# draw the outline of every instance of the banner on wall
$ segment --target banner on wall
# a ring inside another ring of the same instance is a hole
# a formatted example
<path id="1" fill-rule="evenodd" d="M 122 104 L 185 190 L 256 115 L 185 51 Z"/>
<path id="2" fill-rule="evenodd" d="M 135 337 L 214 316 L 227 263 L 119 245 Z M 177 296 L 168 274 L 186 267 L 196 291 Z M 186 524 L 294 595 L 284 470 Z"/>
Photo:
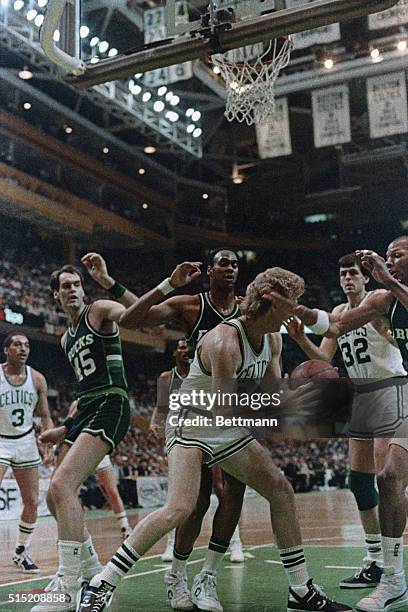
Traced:
<path id="1" fill-rule="evenodd" d="M 275 112 L 271 123 L 259 125 L 256 126 L 256 132 L 259 157 L 262 159 L 272 158 L 290 155 L 292 151 L 289 118 L 288 102 L 286 97 L 276 99 Z"/>
<path id="2" fill-rule="evenodd" d="M 18 519 L 21 513 L 21 495 L 17 483 L 14 478 L 4 478 L 0 486 L 0 521 Z M 39 483 L 39 497 L 38 516 L 45 516 L 50 514 L 46 502 L 46 496 L 50 482 L 50 478 L 40 478 Z"/>
<path id="3" fill-rule="evenodd" d="M 343 143 L 350 142 L 351 138 L 350 116 L 349 95 L 349 90 L 347 85 L 340 86 L 317 90 L 312 93 L 312 105 L 314 128 L 314 141 L 316 147 L 325 147 Z"/>
<path id="4" fill-rule="evenodd" d="M 407 132 L 408 127 L 406 79 L 404 72 L 397 72 L 367 79 L 367 95 L 371 138 L 377 138 Z"/>
<path id="5" fill-rule="evenodd" d="M 322 44 L 327 44 L 341 39 L 340 24 L 338 23 L 334 23 L 328 25 L 298 33 L 292 35 L 295 49 L 301 49 L 309 47 L 313 45 Z M 286 0 L 286 8 L 298 7 L 300 5 L 304 5 L 315 0 Z"/>
<path id="6" fill-rule="evenodd" d="M 387 10 L 378 13 L 370 14 L 368 17 L 368 26 L 370 30 L 383 29 L 400 25 L 408 22 L 408 0 L 400 0 L 397 5 Z"/>

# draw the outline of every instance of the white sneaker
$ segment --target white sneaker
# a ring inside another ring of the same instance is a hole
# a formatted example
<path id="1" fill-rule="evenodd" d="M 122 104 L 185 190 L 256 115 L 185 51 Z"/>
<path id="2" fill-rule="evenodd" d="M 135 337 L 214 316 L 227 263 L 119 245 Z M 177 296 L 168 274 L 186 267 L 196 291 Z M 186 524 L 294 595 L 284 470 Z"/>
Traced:
<path id="1" fill-rule="evenodd" d="M 130 526 L 128 527 L 122 527 L 121 530 L 121 535 L 122 541 L 124 541 L 130 536 L 132 532 L 132 528 Z"/>
<path id="2" fill-rule="evenodd" d="M 173 610 L 193 610 L 193 605 L 187 585 L 187 577 L 185 573 L 180 573 L 172 572 L 170 568 L 164 575 L 164 580 L 166 587 L 168 599 Z"/>
<path id="3" fill-rule="evenodd" d="M 396 573 L 392 571 L 388 568 L 384 568 L 384 572 L 382 576 L 379 584 L 372 593 L 359 601 L 356 606 L 356 610 L 364 612 L 386 612 L 391 610 L 408 609 L 408 591 L 404 572 Z"/>
<path id="4" fill-rule="evenodd" d="M 168 542 L 164 551 L 162 555 L 161 556 L 161 560 L 164 562 L 172 562 L 173 560 L 173 548 L 174 544 L 172 542 Z"/>
<path id="5" fill-rule="evenodd" d="M 193 583 L 191 594 L 193 604 L 201 610 L 211 612 L 223 612 L 223 608 L 219 600 L 216 588 L 217 584 L 217 579 L 215 574 L 203 571 L 195 576 Z"/>
<path id="6" fill-rule="evenodd" d="M 242 563 L 245 561 L 244 552 L 243 554 L 242 544 L 240 540 L 238 540 L 230 544 L 230 561 L 234 563 Z"/>
<path id="7" fill-rule="evenodd" d="M 44 587 L 44 592 L 50 592 L 58 588 L 59 582 L 60 579 L 62 575 L 57 572 L 52 578 L 48 584 Z"/>
<path id="8" fill-rule="evenodd" d="M 47 591 L 53 595 L 53 601 L 46 601 L 36 604 L 31 610 L 31 612 L 75 612 L 76 608 L 76 602 L 78 585 L 76 580 L 74 584 L 65 582 L 63 577 L 58 576 L 55 584 L 51 591 Z M 62 599 L 62 601 L 58 601 L 58 599 Z"/>

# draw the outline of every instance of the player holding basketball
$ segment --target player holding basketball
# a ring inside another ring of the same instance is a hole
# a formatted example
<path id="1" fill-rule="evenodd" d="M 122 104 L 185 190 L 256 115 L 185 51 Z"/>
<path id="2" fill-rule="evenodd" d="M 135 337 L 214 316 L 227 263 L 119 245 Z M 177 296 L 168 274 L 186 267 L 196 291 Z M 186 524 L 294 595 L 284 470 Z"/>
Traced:
<path id="1" fill-rule="evenodd" d="M 385 612 L 389 610 L 408 609 L 408 591 L 403 564 L 403 534 L 407 519 L 405 490 L 408 485 L 408 421 L 407 417 L 408 395 L 406 379 L 394 382 L 397 388 L 398 402 L 402 415 L 405 419 L 399 427 L 390 443 L 384 467 L 377 477 L 379 492 L 379 512 L 384 562 L 384 569 L 380 583 L 372 593 L 358 602 L 356 609 L 362 612 Z M 393 240 L 388 247 L 385 260 L 375 252 L 368 250 L 361 250 L 356 252 L 362 263 L 376 281 L 385 286 L 387 291 L 374 293 L 364 304 L 338 315 L 331 315 L 321 310 L 314 310 L 292 303 L 273 292 L 263 295 L 267 300 L 277 301 L 293 315 L 297 316 L 307 325 L 314 325 L 315 332 L 333 337 L 338 337 L 352 330 L 360 327 L 383 316 L 387 316 L 393 336 L 397 343 L 404 361 L 408 360 L 408 236 L 402 236 Z"/>
<path id="2" fill-rule="evenodd" d="M 186 565 L 200 531 L 203 518 L 208 510 L 213 482 L 211 470 L 203 466 L 200 495 L 195 510 L 184 524 L 178 526 L 176 537 L 172 567 L 165 577 L 168 596 L 174 609 L 192 610 L 192 601 L 199 608 L 214 612 L 221 612 L 222 608 L 216 590 L 216 572 L 231 541 L 236 530 L 241 512 L 245 486 L 229 474 L 224 474 L 221 499 L 213 520 L 213 530 L 210 540 L 203 569 L 195 578 L 192 598 L 187 587 Z M 121 324 L 128 327 L 135 327 L 157 325 L 175 321 L 181 324 L 186 334 L 190 358 L 194 355 L 195 347 L 201 336 L 221 322 L 236 317 L 239 313 L 234 290 L 238 274 L 238 259 L 236 253 L 228 249 L 216 249 L 210 255 L 207 270 L 210 286 L 208 292 L 191 295 L 179 295 L 168 299 L 157 305 L 155 304 L 175 288 L 174 283 L 164 282 L 157 288 L 150 291 L 139 298 L 138 302 L 128 309 L 121 319 Z M 242 552 L 238 535 L 235 539 L 235 545 Z M 176 280 L 180 288 L 182 281 Z"/>
<path id="3" fill-rule="evenodd" d="M 294 493 L 292 487 L 272 461 L 270 454 L 253 438 L 248 429 L 241 427 L 216 427 L 213 423 L 206 426 L 189 424 L 187 419 L 201 413 L 207 417 L 222 414 L 222 406 L 215 406 L 212 413 L 205 401 L 198 409 L 197 404 L 179 410 L 175 420 L 169 420 L 166 432 L 166 442 L 169 454 L 169 492 L 165 506 L 143 519 L 100 574 L 94 577 L 89 586 L 83 589 L 79 612 L 102 612 L 109 602 L 113 591 L 136 561 L 151 548 L 156 541 L 177 524 L 181 524 L 193 510 L 199 493 L 199 484 L 202 464 L 212 465 L 217 463 L 226 472 L 249 485 L 269 501 L 272 525 L 289 585 L 288 611 L 321 611 L 330 612 L 352 610 L 349 606 L 333 602 L 315 585 L 308 575 L 295 508 Z M 198 345 L 189 374 L 181 386 L 180 394 L 193 394 L 201 391 L 211 394 L 232 393 L 238 380 L 262 380 L 266 383 L 280 377 L 281 336 L 278 332 L 288 312 L 262 299 L 261 295 L 266 289 L 281 292 L 288 298 L 295 300 L 304 292 L 304 281 L 298 276 L 280 268 L 272 268 L 258 275 L 248 288 L 241 307 L 243 315 L 220 324 L 204 336 Z"/>
<path id="4" fill-rule="evenodd" d="M 47 384 L 43 375 L 26 364 L 30 353 L 29 339 L 19 332 L 12 332 L 4 339 L 3 348 L 6 359 L 0 366 L 0 485 L 8 468 L 11 467 L 21 494 L 22 508 L 15 551 L 12 560 L 24 573 L 37 573 L 41 571 L 30 557 L 29 549 L 36 523 L 39 491 L 39 474 L 38 467 L 41 461 L 33 428 L 33 413 L 41 417 L 42 432 L 52 427 L 53 423 L 49 412 L 47 398 Z"/>
<path id="5" fill-rule="evenodd" d="M 78 413 L 74 418 L 70 417 L 65 423 L 68 429 L 60 451 L 59 464 L 53 475 L 47 498 L 48 506 L 57 520 L 59 564 L 53 593 L 60 595 L 54 601 L 40 603 L 32 608 L 32 612 L 67 612 L 75 610 L 79 575 L 86 579 L 100 566 L 91 539 L 84 526 L 83 510 L 78 498 L 78 488 L 94 470 L 107 453 L 111 452 L 124 436 L 128 428 L 130 415 L 126 378 L 123 364 L 121 344 L 117 322 L 127 306 L 134 302 L 137 298 L 123 287 L 114 282 L 107 273 L 105 262 L 101 256 L 95 253 L 89 253 L 81 259 L 90 275 L 122 302 L 107 300 L 97 300 L 90 305 L 86 305 L 82 274 L 73 266 L 64 266 L 51 275 L 50 283 L 53 299 L 61 305 L 68 318 L 69 326 L 61 341 L 62 347 L 76 375 L 79 385 Z"/>
<path id="6" fill-rule="evenodd" d="M 319 359 L 330 362 L 339 348 L 349 377 L 358 389 L 353 405 L 353 414 L 349 432 L 349 454 L 351 469 L 349 477 L 349 486 L 356 500 L 364 530 L 367 553 L 362 567 L 355 575 L 340 582 L 340 588 L 364 588 L 375 586 L 381 580 L 382 566 L 381 536 L 378 515 L 378 496 L 374 477 L 383 467 L 390 440 L 390 433 L 398 420 L 396 389 L 392 387 L 374 392 L 369 396 L 372 381 L 385 380 L 406 375 L 400 352 L 390 334 L 389 325 L 384 317 L 336 338 L 323 338 L 319 348 L 305 335 L 302 322 L 294 318 L 287 325 L 288 333 L 298 344 L 310 359 Z M 366 286 L 369 281 L 369 274 L 364 272 L 358 259 L 354 253 L 341 257 L 339 263 L 340 284 L 348 301 L 333 308 L 333 315 L 339 315 L 365 303 L 374 293 L 366 291 Z M 382 422 L 382 430 L 374 432 L 380 437 L 364 438 L 364 422 L 367 418 L 367 409 L 373 411 L 380 400 L 382 410 L 386 404 L 389 410 L 388 423 Z"/>

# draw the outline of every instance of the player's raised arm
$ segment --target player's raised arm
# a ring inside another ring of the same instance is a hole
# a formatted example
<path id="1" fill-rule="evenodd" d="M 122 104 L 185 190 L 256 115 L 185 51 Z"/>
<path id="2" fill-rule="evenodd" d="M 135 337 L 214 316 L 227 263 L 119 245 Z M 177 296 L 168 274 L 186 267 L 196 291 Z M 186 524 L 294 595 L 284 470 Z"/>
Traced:
<path id="1" fill-rule="evenodd" d="M 338 348 L 337 342 L 335 338 L 323 338 L 323 339 L 318 347 L 306 334 L 305 335 L 303 322 L 297 317 L 291 317 L 285 324 L 289 335 L 310 359 L 321 360 L 331 362 Z M 338 307 L 337 307 L 333 310 L 333 314 L 342 312 Z"/>
<path id="2" fill-rule="evenodd" d="M 379 283 L 385 286 L 392 294 L 396 298 L 400 301 L 407 310 L 408 308 L 408 286 L 402 283 L 393 275 L 391 273 L 384 259 L 379 255 L 373 251 L 367 250 L 360 250 L 355 253 L 360 259 L 362 266 L 369 271 L 373 278 Z"/>
<path id="3" fill-rule="evenodd" d="M 185 301 L 191 299 L 187 296 L 177 296 L 169 299 L 159 305 L 155 305 L 162 300 L 164 296 L 170 293 L 177 288 L 185 286 L 201 275 L 201 262 L 183 262 L 176 267 L 170 277 L 161 282 L 158 286 L 141 296 L 136 303 L 129 307 L 120 317 L 120 324 L 126 327 L 136 328 L 142 325 L 157 325 L 178 319 L 180 317 L 181 307 L 184 305 Z"/>
<path id="4" fill-rule="evenodd" d="M 91 252 L 84 256 L 81 260 L 87 271 L 93 280 L 110 293 L 112 297 L 116 299 L 121 304 L 126 307 L 137 302 L 138 299 L 136 295 L 115 280 L 108 272 L 106 263 L 103 257 L 99 253 Z"/>

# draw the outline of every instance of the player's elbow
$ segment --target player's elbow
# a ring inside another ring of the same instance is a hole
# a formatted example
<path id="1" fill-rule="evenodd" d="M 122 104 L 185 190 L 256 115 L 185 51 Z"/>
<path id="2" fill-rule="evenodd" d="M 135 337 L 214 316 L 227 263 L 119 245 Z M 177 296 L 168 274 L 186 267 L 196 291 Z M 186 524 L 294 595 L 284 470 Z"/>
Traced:
<path id="1" fill-rule="evenodd" d="M 137 313 L 136 313 L 130 309 L 125 309 L 122 313 L 119 318 L 118 322 L 120 326 L 127 328 L 137 328 L 141 323 L 141 317 L 138 317 Z"/>

